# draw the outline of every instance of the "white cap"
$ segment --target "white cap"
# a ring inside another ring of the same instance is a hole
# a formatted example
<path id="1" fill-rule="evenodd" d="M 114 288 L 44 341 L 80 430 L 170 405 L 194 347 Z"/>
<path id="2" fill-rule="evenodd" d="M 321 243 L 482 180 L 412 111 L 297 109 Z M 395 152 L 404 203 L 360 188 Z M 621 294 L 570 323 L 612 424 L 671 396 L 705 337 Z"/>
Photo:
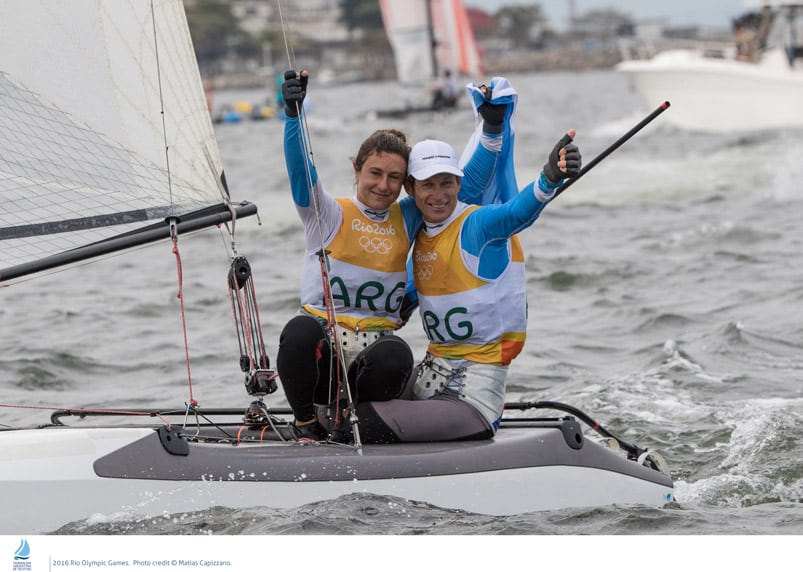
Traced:
<path id="1" fill-rule="evenodd" d="M 411 150 L 408 165 L 408 174 L 417 180 L 424 180 L 441 173 L 448 173 L 462 177 L 464 172 L 460 169 L 455 151 L 450 145 L 444 142 L 435 140 L 424 140 L 414 145 Z"/>

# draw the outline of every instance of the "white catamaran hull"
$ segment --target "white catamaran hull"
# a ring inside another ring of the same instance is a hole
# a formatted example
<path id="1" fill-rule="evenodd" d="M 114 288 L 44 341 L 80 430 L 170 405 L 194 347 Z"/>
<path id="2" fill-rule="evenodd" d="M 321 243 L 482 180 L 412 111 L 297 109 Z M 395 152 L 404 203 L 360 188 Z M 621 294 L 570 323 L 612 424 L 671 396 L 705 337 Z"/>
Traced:
<path id="1" fill-rule="evenodd" d="M 127 519 L 203 510 L 214 506 L 235 508 L 254 507 L 290 508 L 354 493 L 368 493 L 426 502 L 440 507 L 493 515 L 507 515 L 570 507 L 633 504 L 660 506 L 672 500 L 672 480 L 662 473 L 626 459 L 603 446 L 583 438 L 580 450 L 570 447 L 561 431 L 553 427 L 502 429 L 495 440 L 451 443 L 365 445 L 361 455 L 353 448 L 336 444 L 266 443 L 190 443 L 186 455 L 170 453 L 162 444 L 154 428 L 60 428 L 3 431 L 0 435 L 0 477 L 3 512 L 0 534 L 33 534 L 51 532 L 65 524 L 100 514 L 110 518 L 122 514 Z"/>

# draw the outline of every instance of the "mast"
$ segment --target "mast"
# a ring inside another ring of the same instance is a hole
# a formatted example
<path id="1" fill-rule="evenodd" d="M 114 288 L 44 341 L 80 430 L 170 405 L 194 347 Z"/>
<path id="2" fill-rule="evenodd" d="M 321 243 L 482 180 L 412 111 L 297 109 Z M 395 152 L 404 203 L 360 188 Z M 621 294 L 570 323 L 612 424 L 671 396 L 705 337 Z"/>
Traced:
<path id="1" fill-rule="evenodd" d="M 435 36 L 434 25 L 433 21 L 432 0 L 425 0 L 427 21 L 427 30 L 430 41 L 430 53 L 432 68 L 432 75 L 434 79 L 437 79 L 439 75 L 439 69 L 437 59 L 437 51 L 438 41 Z"/>

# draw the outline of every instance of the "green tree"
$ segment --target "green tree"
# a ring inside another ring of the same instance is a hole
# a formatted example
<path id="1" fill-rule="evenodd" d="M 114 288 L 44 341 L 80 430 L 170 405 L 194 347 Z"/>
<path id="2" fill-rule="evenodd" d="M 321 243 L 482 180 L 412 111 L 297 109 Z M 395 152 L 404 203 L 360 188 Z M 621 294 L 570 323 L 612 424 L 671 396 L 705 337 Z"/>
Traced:
<path id="1" fill-rule="evenodd" d="M 499 29 L 501 33 L 512 40 L 515 46 L 526 46 L 530 44 L 532 40 L 532 29 L 537 25 L 545 22 L 541 7 L 538 3 L 531 5 L 502 6 L 494 15 L 498 23 Z"/>
<path id="2" fill-rule="evenodd" d="M 350 33 L 357 29 L 368 30 L 376 30 L 384 28 L 378 0 L 341 0 L 341 22 L 346 26 Z"/>
<path id="3" fill-rule="evenodd" d="M 233 14 L 229 3 L 225 0 L 197 0 L 193 3 L 187 5 L 186 10 L 188 22 L 191 32 L 197 58 L 201 67 L 207 67 L 217 60 L 223 58 L 229 50 L 233 49 L 244 40 L 243 35 Z"/>
<path id="4" fill-rule="evenodd" d="M 340 0 L 341 13 L 340 21 L 347 29 L 351 38 L 351 44 L 352 56 L 356 56 L 362 59 L 361 72 L 365 77 L 382 77 L 392 66 L 393 56 L 385 29 L 378 0 Z"/>

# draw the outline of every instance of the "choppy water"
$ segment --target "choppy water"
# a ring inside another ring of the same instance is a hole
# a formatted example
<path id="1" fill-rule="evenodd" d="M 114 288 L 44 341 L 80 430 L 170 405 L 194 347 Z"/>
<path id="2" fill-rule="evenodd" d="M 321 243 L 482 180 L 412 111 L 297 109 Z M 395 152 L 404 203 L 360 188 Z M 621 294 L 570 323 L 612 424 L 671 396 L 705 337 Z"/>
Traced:
<path id="1" fill-rule="evenodd" d="M 664 508 L 573 509 L 500 518 L 467 514 L 387 497 L 347 497 L 290 510 L 221 510 L 153 519 L 95 519 L 68 525 L 58 533 L 142 534 L 803 534 L 803 322 L 802 131 L 717 136 L 685 133 L 667 127 L 659 120 L 606 160 L 546 210 L 535 226 L 521 235 L 528 258 L 530 315 L 527 347 L 510 369 L 508 400 L 548 399 L 576 405 L 628 440 L 662 451 L 673 471 L 677 502 Z M 186 372 L 177 303 L 175 262 L 169 245 L 161 244 L 0 290 L 0 402 L 40 406 L 159 407 L 181 405 L 187 398 Z M 273 358 L 280 328 L 296 309 L 303 232 L 289 198 L 281 148 L 280 121 L 218 126 L 219 141 L 233 195 L 259 204 L 262 224 L 250 218 L 237 223 L 238 250 L 252 262 L 263 324 Z M 615 72 L 511 75 L 521 97 L 517 119 L 517 171 L 521 184 L 536 176 L 554 142 L 570 127 L 578 129 L 577 141 L 587 162 L 649 111 Z M 195 397 L 206 407 L 243 406 L 249 401 L 243 389 L 225 280 L 228 262 L 221 236 L 214 231 L 184 238 L 181 244 Z M 427 137 L 446 139 L 461 149 L 473 126 L 470 110 L 435 118 L 385 121 L 364 117 L 363 110 L 392 105 L 392 86 L 376 84 L 318 88 L 312 80 L 310 126 L 315 161 L 330 193 L 351 195 L 350 157 L 371 130 L 389 125 L 403 128 L 414 141 Z M 2 409 L 0 423 L 11 425 L 45 419 L 40 410 Z M 418 321 L 401 330 L 419 356 L 425 346 Z"/>

